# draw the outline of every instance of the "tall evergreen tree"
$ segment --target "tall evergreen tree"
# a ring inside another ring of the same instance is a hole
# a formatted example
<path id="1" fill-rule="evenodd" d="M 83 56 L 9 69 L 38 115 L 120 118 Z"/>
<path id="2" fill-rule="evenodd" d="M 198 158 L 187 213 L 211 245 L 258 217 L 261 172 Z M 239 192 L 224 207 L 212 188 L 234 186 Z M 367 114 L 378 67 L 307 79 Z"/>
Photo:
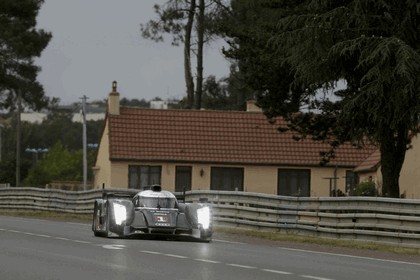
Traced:
<path id="1" fill-rule="evenodd" d="M 245 111 L 246 109 L 246 101 L 255 98 L 253 90 L 247 86 L 236 64 L 234 62 L 230 68 L 230 72 L 229 76 L 220 79 L 216 81 L 216 76 L 210 76 L 204 81 L 203 90 L 203 97 L 202 106 L 206 109 L 224 110 Z"/>
<path id="2" fill-rule="evenodd" d="M 19 91 L 23 101 L 29 106 L 33 108 L 38 109 L 47 105 L 48 99 L 44 94 L 42 86 L 37 80 L 37 74 L 40 68 L 34 64 L 34 57 L 39 57 L 42 51 L 47 45 L 52 35 L 43 30 L 36 30 L 36 17 L 44 0 L 2 0 L 0 3 L 0 108 L 15 108 L 16 104 L 17 94 Z"/>
<path id="3" fill-rule="evenodd" d="M 13 111 L 17 107 L 17 116 L 16 153 L 16 186 L 19 186 L 21 174 L 21 141 L 20 114 L 23 102 L 30 107 L 37 109 L 47 106 L 48 102 L 48 98 L 44 95 L 43 88 L 37 80 L 37 75 L 40 69 L 34 63 L 34 57 L 38 57 L 49 42 L 51 35 L 41 30 L 36 30 L 36 18 L 43 0 L 25 0 L 19 1 L 5 0 L 0 2 L 0 108 L 9 108 Z"/>
<path id="4" fill-rule="evenodd" d="M 289 128 L 299 131 L 303 136 L 310 135 L 318 140 L 331 141 L 332 152 L 325 154 L 326 160 L 333 155 L 334 148 L 344 141 L 351 141 L 360 144 L 368 140 L 377 144 L 381 152 L 381 167 L 383 179 L 383 196 L 399 197 L 399 175 L 412 136 L 418 133 L 419 116 L 420 68 L 420 3 L 415 0 L 398 1 L 394 0 L 302 0 L 293 2 L 281 0 L 234 0 L 230 14 L 237 20 L 233 28 L 227 28 L 226 34 L 232 38 L 231 54 L 242 63 L 242 69 L 250 78 L 250 84 L 259 91 L 259 103 L 269 117 L 281 115 L 290 121 Z M 325 98 L 328 93 L 340 81 L 346 82 L 346 88 L 336 92 L 333 98 Z M 296 114 L 302 106 L 313 110 Z M 271 83 L 283 86 L 270 88 Z"/>
<path id="5" fill-rule="evenodd" d="M 299 110 L 300 100 L 306 96 L 305 92 L 299 90 L 299 86 L 292 84 L 295 73 L 288 62 L 285 59 L 285 55 L 278 52 L 275 46 L 269 43 L 271 39 L 277 32 L 276 26 L 279 19 L 284 16 L 284 11 L 276 8 L 275 1 L 265 0 L 232 0 L 230 9 L 221 9 L 218 15 L 218 23 L 215 27 L 215 32 L 226 38 L 229 48 L 224 50 L 224 53 L 227 57 L 235 60 L 238 68 L 234 77 L 238 77 L 242 83 L 242 87 L 253 89 L 255 97 L 259 99 L 259 105 L 265 109 L 267 114 L 271 117 L 278 115 L 282 112 Z M 265 96 L 267 92 L 272 94 L 263 98 L 259 98 L 264 94 Z M 270 105 L 270 111 L 266 110 Z"/>

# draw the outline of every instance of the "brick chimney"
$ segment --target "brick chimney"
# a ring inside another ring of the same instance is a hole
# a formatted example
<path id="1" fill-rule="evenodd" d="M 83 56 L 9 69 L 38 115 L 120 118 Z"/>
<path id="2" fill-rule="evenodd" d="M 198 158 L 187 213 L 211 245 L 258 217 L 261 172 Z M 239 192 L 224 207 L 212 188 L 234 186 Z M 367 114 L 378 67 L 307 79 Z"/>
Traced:
<path id="1" fill-rule="evenodd" d="M 109 94 L 108 101 L 108 113 L 114 115 L 119 115 L 120 113 L 120 101 L 119 94 L 117 91 L 117 82 L 115 81 L 113 81 L 112 86 L 112 90 Z"/>
<path id="2" fill-rule="evenodd" d="M 256 101 L 254 100 L 247 100 L 246 107 L 246 111 L 249 112 L 262 112 L 261 108 L 256 105 Z"/>

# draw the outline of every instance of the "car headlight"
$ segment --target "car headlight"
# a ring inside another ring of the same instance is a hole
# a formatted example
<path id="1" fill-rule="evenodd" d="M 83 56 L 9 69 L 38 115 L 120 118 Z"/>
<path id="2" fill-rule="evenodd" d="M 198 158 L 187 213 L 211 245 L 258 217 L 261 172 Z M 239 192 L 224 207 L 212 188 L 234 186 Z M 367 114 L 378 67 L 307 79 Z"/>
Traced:
<path id="1" fill-rule="evenodd" d="M 114 212 L 115 222 L 117 225 L 121 225 L 125 220 L 126 222 L 127 217 L 127 213 L 126 208 L 124 205 L 116 203 L 114 203 L 113 206 Z"/>
<path id="2" fill-rule="evenodd" d="M 206 206 L 207 207 L 204 207 L 197 209 L 197 215 L 198 223 L 206 230 L 209 228 L 210 224 L 210 218 L 211 220 L 210 213 L 210 208 Z"/>

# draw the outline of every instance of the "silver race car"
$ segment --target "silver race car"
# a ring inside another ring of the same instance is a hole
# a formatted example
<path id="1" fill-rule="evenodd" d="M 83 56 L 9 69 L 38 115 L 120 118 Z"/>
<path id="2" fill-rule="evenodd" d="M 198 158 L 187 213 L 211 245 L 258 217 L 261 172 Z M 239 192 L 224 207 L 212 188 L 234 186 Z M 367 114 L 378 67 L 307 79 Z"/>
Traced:
<path id="1" fill-rule="evenodd" d="M 92 230 L 95 236 L 128 238 L 142 236 L 191 237 L 197 240 L 207 242 L 211 241 L 212 235 L 212 225 L 211 208 L 209 204 L 205 203 L 180 203 L 172 193 L 167 191 L 163 191 L 159 185 L 153 185 L 150 189 L 141 191 L 136 193 L 104 191 L 102 199 L 96 199 L 94 207 Z"/>

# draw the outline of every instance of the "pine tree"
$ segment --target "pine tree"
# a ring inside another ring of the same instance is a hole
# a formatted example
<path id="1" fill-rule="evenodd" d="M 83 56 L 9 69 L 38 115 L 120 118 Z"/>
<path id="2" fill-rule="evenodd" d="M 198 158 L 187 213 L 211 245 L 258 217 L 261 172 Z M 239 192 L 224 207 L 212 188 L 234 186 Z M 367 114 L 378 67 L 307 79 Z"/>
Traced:
<path id="1" fill-rule="evenodd" d="M 213 34 L 209 33 L 208 23 L 211 19 L 214 11 L 219 5 L 219 1 L 211 0 L 193 0 L 189 1 L 183 0 L 169 0 L 163 5 L 154 5 L 155 12 L 158 16 L 156 20 L 151 20 L 145 24 L 141 24 L 141 33 L 144 38 L 160 42 L 164 40 L 164 35 L 168 34 L 172 35 L 172 45 L 177 46 L 182 43 L 184 48 L 184 73 L 187 96 L 186 108 L 190 108 L 201 109 L 201 103 L 204 77 L 203 76 L 204 63 L 203 60 L 204 46 L 211 38 Z M 192 68 L 192 62 L 195 56 L 196 62 L 196 71 L 194 76 Z M 195 83 L 193 77 L 196 76 Z"/>
<path id="2" fill-rule="evenodd" d="M 301 133 L 302 137 L 309 135 L 317 140 L 329 141 L 332 146 L 331 152 L 324 154 L 326 162 L 334 153 L 334 149 L 344 141 L 352 141 L 360 146 L 368 141 L 377 144 L 381 152 L 381 168 L 383 179 L 383 196 L 399 197 L 399 176 L 412 135 L 418 134 L 420 90 L 420 3 L 415 0 L 304 0 L 298 1 L 270 0 L 234 0 L 231 14 L 238 22 L 225 33 L 232 38 L 232 53 L 242 64 L 242 69 L 250 78 L 252 87 L 259 91 L 258 100 L 268 117 L 283 116 L 291 122 L 289 128 Z M 345 81 L 347 88 L 336 92 L 334 98 L 325 98 L 338 81 Z M 269 88 L 270 83 L 284 86 Z M 302 106 L 311 111 L 301 111 Z M 259 17 L 255 16 L 255 11 L 259 11 Z M 265 71 L 253 71 L 257 68 Z"/>
<path id="3" fill-rule="evenodd" d="M 23 102 L 36 109 L 46 106 L 49 99 L 45 97 L 42 86 L 37 80 L 37 74 L 40 68 L 34 64 L 34 57 L 39 57 L 42 51 L 47 45 L 52 35 L 43 30 L 36 30 L 36 18 L 43 0 L 2 0 L 0 3 L 0 108 L 14 108 L 16 105 L 17 92 L 20 92 Z"/>

